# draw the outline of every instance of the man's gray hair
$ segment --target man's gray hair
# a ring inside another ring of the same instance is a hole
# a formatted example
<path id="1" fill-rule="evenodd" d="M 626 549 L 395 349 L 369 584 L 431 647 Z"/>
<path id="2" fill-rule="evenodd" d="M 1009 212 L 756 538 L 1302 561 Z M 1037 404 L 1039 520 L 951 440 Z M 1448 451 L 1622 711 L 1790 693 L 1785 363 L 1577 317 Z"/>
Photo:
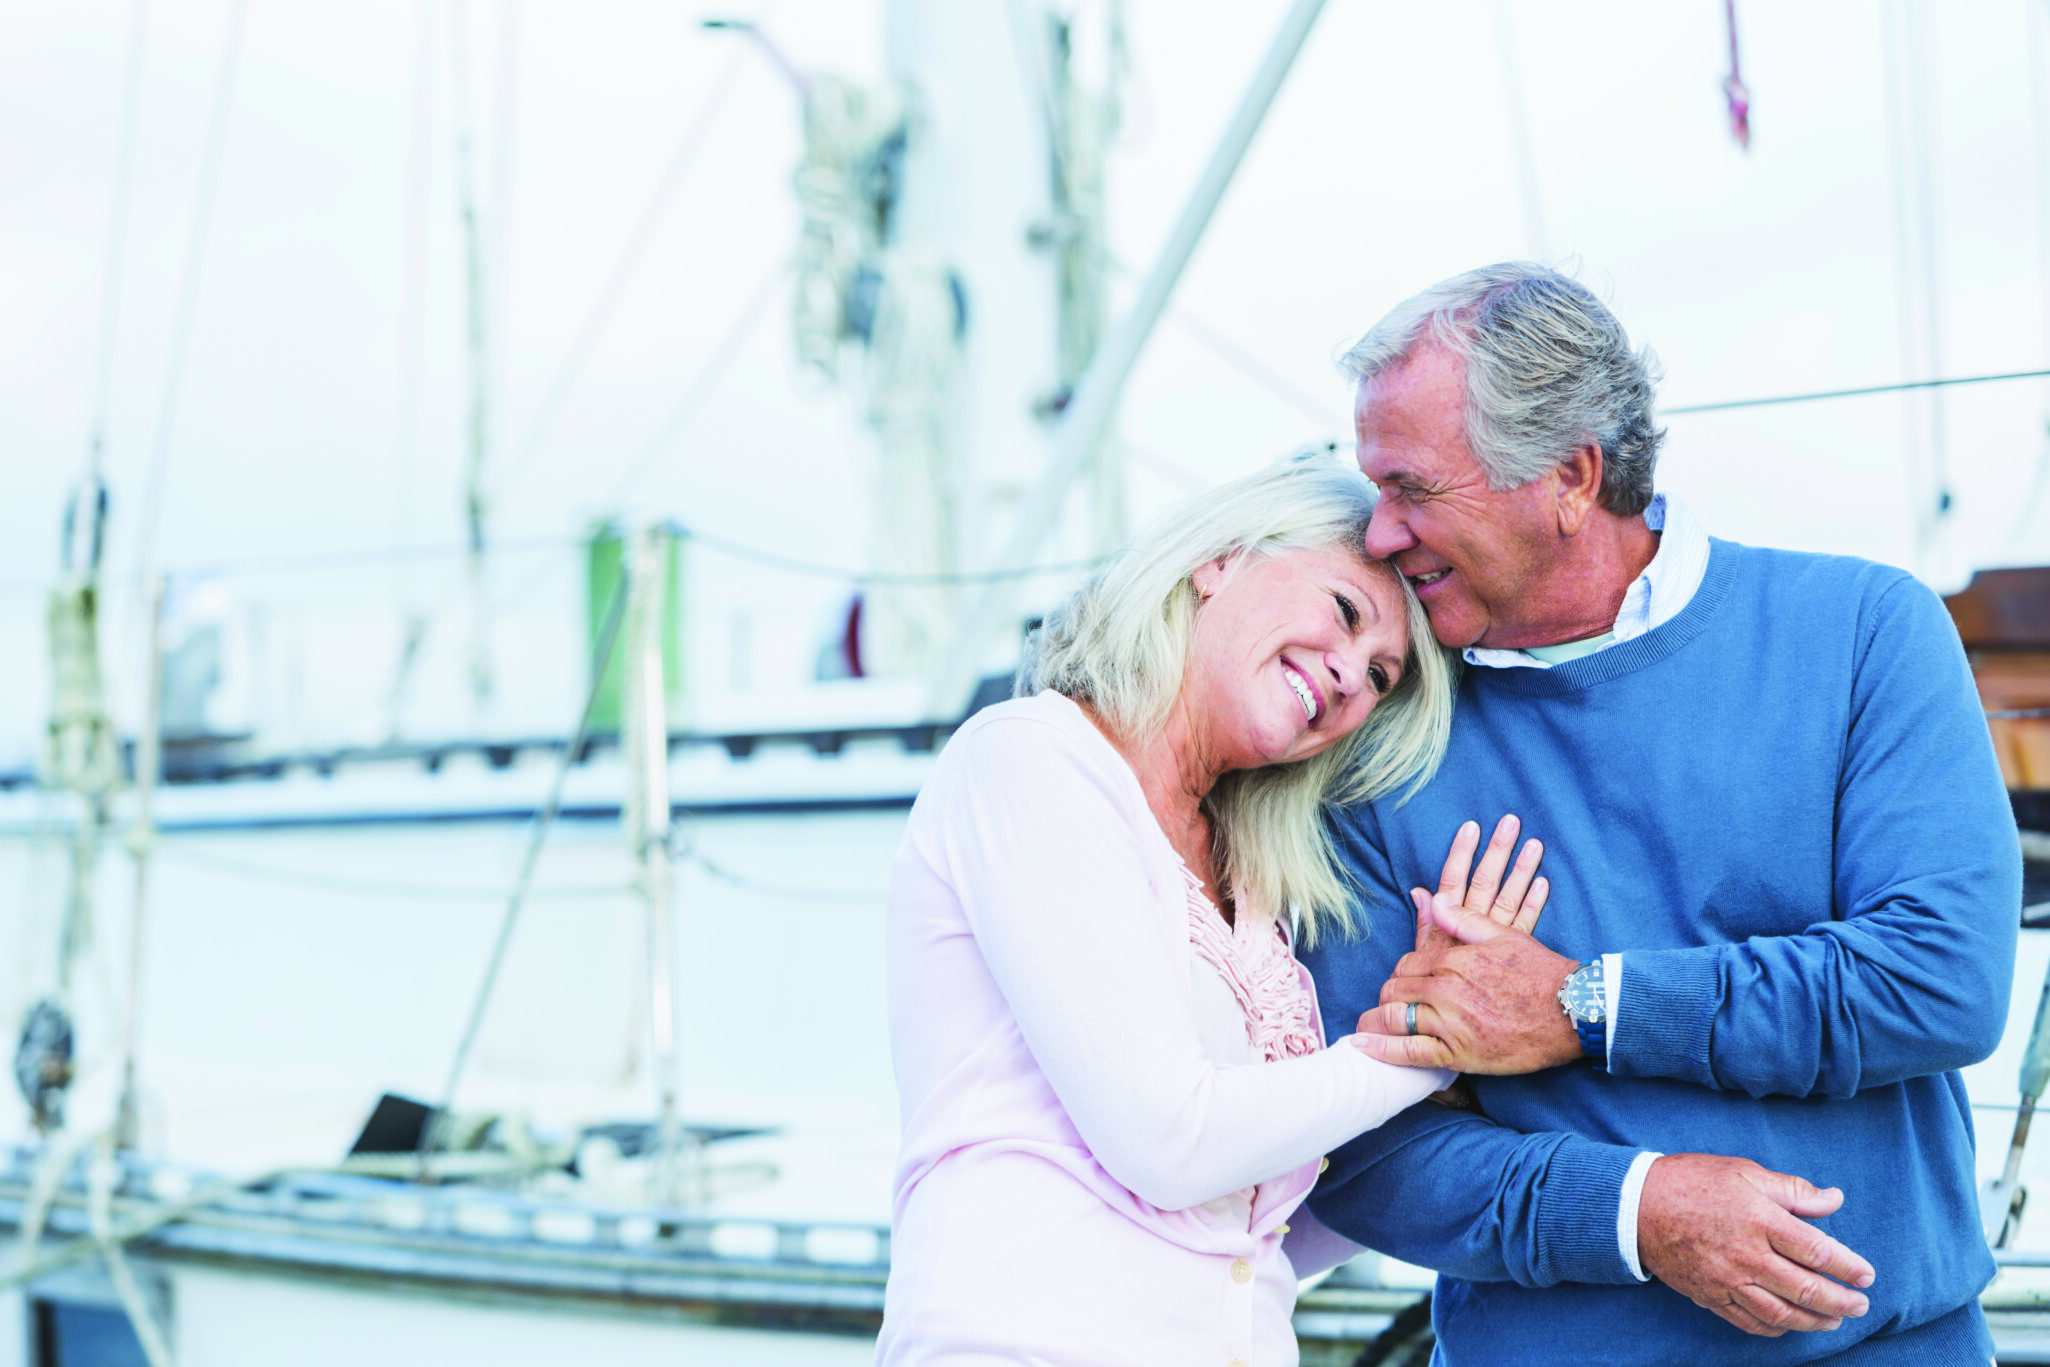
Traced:
<path id="1" fill-rule="evenodd" d="M 1540 476 L 1582 445 L 1597 444 L 1602 454 L 1601 505 L 1622 517 L 1641 513 L 1653 497 L 1653 472 L 1664 431 L 1654 426 L 1654 387 L 1662 372 L 1651 349 L 1633 350 L 1621 324 L 1586 286 L 1552 269 L 1529 262 L 1506 262 L 1480 268 L 1438 283 L 1398 305 L 1339 358 L 1340 369 L 1356 382 L 1367 382 L 1407 362 L 1421 343 L 1436 343 L 1462 359 L 1465 366 L 1465 438 L 1494 490 L 1517 488 Z"/>

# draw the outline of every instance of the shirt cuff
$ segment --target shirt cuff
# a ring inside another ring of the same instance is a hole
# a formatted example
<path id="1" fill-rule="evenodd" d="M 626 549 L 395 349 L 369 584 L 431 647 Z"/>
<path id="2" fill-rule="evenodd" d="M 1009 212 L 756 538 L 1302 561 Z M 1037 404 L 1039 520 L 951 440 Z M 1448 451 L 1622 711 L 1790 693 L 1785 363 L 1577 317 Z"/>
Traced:
<path id="1" fill-rule="evenodd" d="M 1635 1148 L 1611 1145 L 1570 1133 L 1557 1136 L 1542 1178 L 1543 1200 L 1535 1222 L 1530 1285 L 1548 1286 L 1563 1282 L 1602 1284 L 1634 1284 L 1636 1279 L 1623 1259 L 1614 1215 L 1620 1209 L 1625 1177 L 1638 1152 Z"/>
<path id="2" fill-rule="evenodd" d="M 1650 1280 L 1642 1270 L 1638 1247 L 1638 1216 L 1643 1188 L 1651 1166 L 1662 1154 L 1646 1151 L 1638 1154 L 1625 1174 L 1619 1204 L 1617 1222 L 1617 1238 L 1622 1259 L 1629 1272 L 1639 1283 Z"/>
<path id="3" fill-rule="evenodd" d="M 1601 955 L 1605 1004 L 1604 1018 L 1605 1068 L 1612 1062 L 1617 1030 L 1623 968 L 1623 956 L 1619 952 Z"/>

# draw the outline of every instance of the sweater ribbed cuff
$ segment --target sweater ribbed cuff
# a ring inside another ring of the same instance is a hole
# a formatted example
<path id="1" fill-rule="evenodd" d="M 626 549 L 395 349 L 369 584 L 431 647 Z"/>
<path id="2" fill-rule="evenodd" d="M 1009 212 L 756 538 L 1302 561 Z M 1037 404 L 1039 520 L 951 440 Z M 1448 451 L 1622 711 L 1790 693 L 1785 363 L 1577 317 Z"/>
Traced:
<path id="1" fill-rule="evenodd" d="M 1622 1257 L 1616 1223 L 1625 1179 L 1639 1151 L 1567 1134 L 1562 1139 L 1546 1167 L 1538 1218 L 1535 1274 L 1539 1285 L 1573 1282 L 1600 1284 L 1634 1284 L 1637 1280 Z"/>
<path id="2" fill-rule="evenodd" d="M 1719 993 L 1719 946 L 1692 949 L 1626 952 L 1620 999 L 1611 1028 L 1609 1071 L 1615 1076 L 1668 1077 L 1715 1087 L 1710 1057 L 1712 1030 Z"/>

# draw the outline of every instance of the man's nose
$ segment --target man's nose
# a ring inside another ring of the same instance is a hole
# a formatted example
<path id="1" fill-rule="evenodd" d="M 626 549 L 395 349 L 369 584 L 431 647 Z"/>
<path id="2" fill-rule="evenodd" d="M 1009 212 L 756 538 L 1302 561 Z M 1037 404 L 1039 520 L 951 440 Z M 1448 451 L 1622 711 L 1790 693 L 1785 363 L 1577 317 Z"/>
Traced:
<path id="1" fill-rule="evenodd" d="M 1378 559 L 1386 559 L 1417 544 L 1406 523 L 1390 506 L 1388 498 L 1383 497 L 1377 504 L 1370 518 L 1365 537 L 1365 550 L 1369 556 Z"/>

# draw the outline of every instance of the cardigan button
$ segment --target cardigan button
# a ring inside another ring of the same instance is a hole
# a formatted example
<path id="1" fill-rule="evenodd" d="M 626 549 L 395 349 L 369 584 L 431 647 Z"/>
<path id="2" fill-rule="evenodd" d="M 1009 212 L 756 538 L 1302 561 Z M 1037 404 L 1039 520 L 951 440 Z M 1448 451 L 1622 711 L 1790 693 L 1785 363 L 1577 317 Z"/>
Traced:
<path id="1" fill-rule="evenodd" d="M 1328 1157 L 1320 1158 L 1318 1169 L 1318 1174 L 1321 1175 L 1329 1169 L 1330 1165 L 1330 1161 Z"/>
<path id="2" fill-rule="evenodd" d="M 1249 1282 L 1253 1276 L 1253 1268 L 1247 1260 L 1241 1258 L 1233 1261 L 1231 1265 L 1230 1272 L 1234 1281 L 1241 1284 Z"/>
<path id="3" fill-rule="evenodd" d="M 1277 1226 L 1274 1232 L 1277 1236 L 1284 1236 L 1291 1232 L 1291 1226 L 1284 1222 Z"/>

